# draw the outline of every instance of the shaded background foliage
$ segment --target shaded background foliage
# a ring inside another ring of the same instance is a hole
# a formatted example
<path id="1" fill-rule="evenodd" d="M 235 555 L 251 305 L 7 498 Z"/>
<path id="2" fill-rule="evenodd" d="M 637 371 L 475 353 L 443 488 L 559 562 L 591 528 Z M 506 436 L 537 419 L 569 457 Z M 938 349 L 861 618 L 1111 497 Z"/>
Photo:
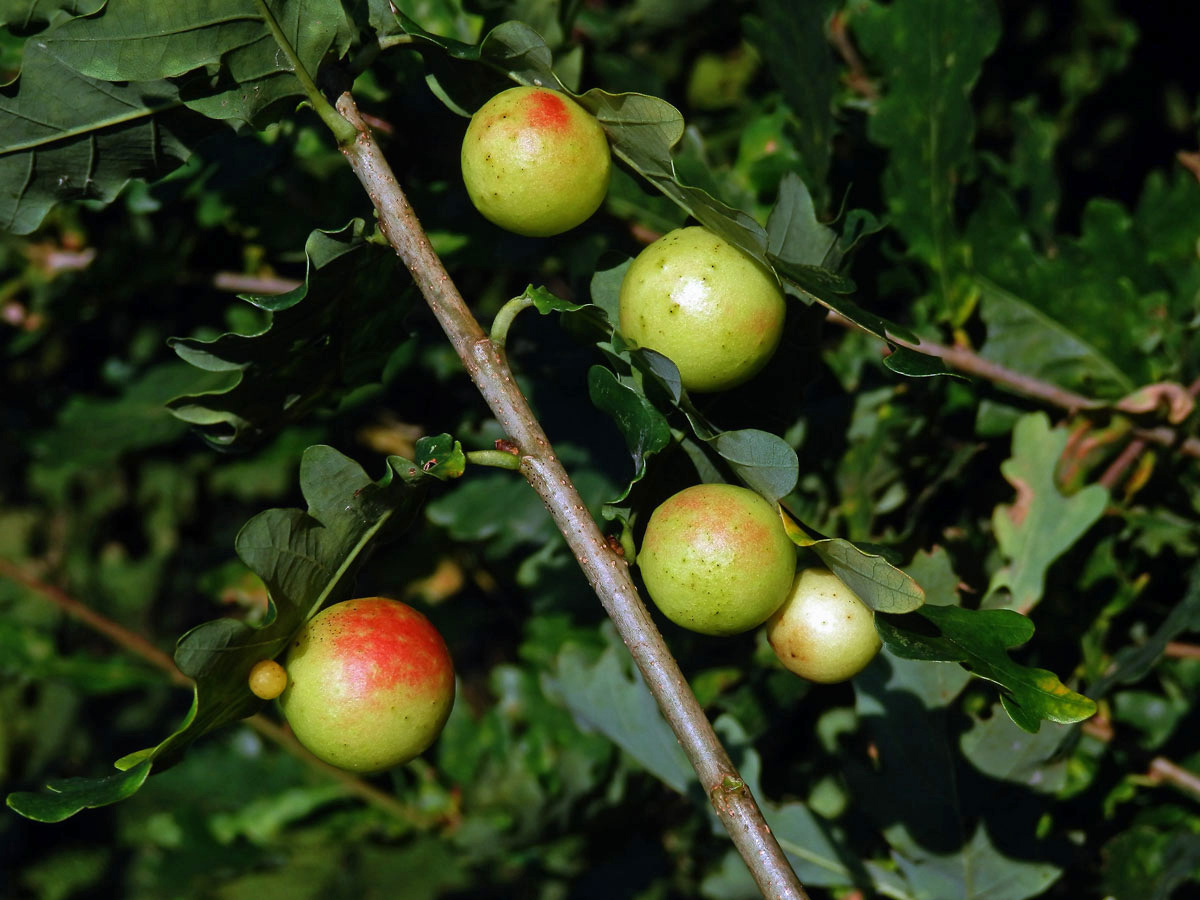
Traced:
<path id="1" fill-rule="evenodd" d="M 995 690 L 954 666 L 884 655 L 851 685 L 814 689 L 778 668 L 759 634 L 720 641 L 661 627 L 803 879 L 817 897 L 854 888 L 893 897 L 1170 897 L 1200 866 L 1195 700 L 1200 668 L 1187 638 L 1200 627 L 1196 457 L 1153 445 L 1125 467 L 1114 467 L 1138 427 L 1162 427 L 1162 414 L 1047 408 L 980 379 L 901 378 L 880 362 L 880 341 L 826 322 L 823 309 L 792 302 L 782 353 L 754 384 L 704 401 L 703 414 L 723 427 L 768 429 L 797 451 L 801 469 L 788 507 L 824 534 L 890 546 L 934 606 L 1014 606 L 1030 613 L 1037 635 L 1013 653 L 1102 703 L 1092 722 L 1022 733 L 998 708 Z M 366 199 L 314 116 L 288 96 L 275 123 L 188 142 L 191 158 L 163 179 L 126 185 L 113 201 L 57 205 L 33 232 L 0 238 L 4 398 L 0 432 L 0 781 L 7 792 L 35 789 L 51 777 L 109 775 L 108 761 L 162 741 L 189 709 L 183 690 L 46 601 L 51 584 L 163 650 L 194 625 L 226 613 L 260 623 L 267 594 L 232 551 L 239 528 L 267 507 L 306 507 L 298 472 L 304 448 L 328 443 L 380 478 L 391 455 L 417 459 L 417 437 L 448 432 L 473 450 L 502 437 L 399 270 L 370 244 L 353 251 L 375 262 L 331 271 L 292 306 L 235 300 L 234 293 L 275 294 L 305 278 L 309 233 L 370 216 Z M 785 174 L 802 177 L 824 222 L 857 207 L 891 222 L 857 249 L 851 270 L 861 305 L 942 344 L 957 342 L 1028 376 L 1111 403 L 1154 381 L 1193 383 L 1200 295 L 1197 97 L 1185 32 L 1167 12 L 1113 3 L 808 3 L 468 3 L 400 4 L 426 30 L 472 43 L 503 20 L 522 19 L 545 38 L 569 87 L 640 91 L 674 102 L 689 125 L 673 157 L 680 179 L 765 222 Z M 461 676 L 457 708 L 440 742 L 419 762 L 373 779 L 371 801 L 244 725 L 212 733 L 128 800 L 51 826 L 0 815 L 0 878 L 11 896 L 347 896 L 464 897 L 747 897 L 754 891 L 697 793 L 692 776 L 535 495 L 510 473 L 471 469 L 463 479 L 432 487 L 420 524 L 364 562 L 355 592 L 392 594 L 422 606 L 448 638 Z M 425 86 L 436 57 L 397 45 L 373 59 L 354 87 L 437 249 L 482 322 L 532 282 L 579 304 L 593 297 L 592 279 L 686 216 L 623 169 L 602 212 L 584 227 L 548 242 L 503 235 L 474 214 L 457 175 L 463 122 Z M 595 513 L 633 477 L 623 435 L 590 405 L 588 369 L 602 360 L 571 318 L 525 314 L 509 339 L 519 378 Z M 231 396 L 232 374 L 190 366 L 170 348 L 263 331 L 304 359 L 288 327 L 332 314 L 311 366 L 247 393 L 257 431 L 220 453 L 166 407 L 182 396 Z M 14 98 L 49 16 L 91 13 L 99 4 L 0 4 L 3 100 Z M 674 443 L 653 458 L 623 506 L 636 513 L 696 478 L 693 455 Z M 345 6 L 347 11 L 393 36 L 384 3 Z M 303 376 L 313 392 L 299 408 L 287 402 L 287 386 Z"/>

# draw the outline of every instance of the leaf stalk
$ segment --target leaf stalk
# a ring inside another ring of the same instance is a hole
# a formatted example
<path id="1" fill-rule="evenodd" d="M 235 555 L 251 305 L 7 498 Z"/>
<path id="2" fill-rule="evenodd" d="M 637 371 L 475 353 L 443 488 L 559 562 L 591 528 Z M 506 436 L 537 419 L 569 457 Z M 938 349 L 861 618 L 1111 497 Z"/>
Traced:
<path id="1" fill-rule="evenodd" d="M 328 102 L 299 58 L 295 50 L 276 19 L 266 0 L 255 0 L 264 21 L 272 36 L 289 61 L 294 75 L 299 81 L 309 102 L 317 114 L 331 131 L 340 147 L 356 139 L 357 130 L 340 115 L 332 105 Z"/>
<path id="2" fill-rule="evenodd" d="M 508 331 L 517 314 L 535 304 L 528 295 L 523 295 L 512 299 L 505 303 L 494 318 L 490 334 L 490 339 L 500 353 L 504 352 Z"/>
<path id="3" fill-rule="evenodd" d="M 479 450 L 475 451 L 468 451 L 465 455 L 468 462 L 473 464 L 512 470 L 520 470 L 521 462 L 519 456 L 500 450 Z"/>

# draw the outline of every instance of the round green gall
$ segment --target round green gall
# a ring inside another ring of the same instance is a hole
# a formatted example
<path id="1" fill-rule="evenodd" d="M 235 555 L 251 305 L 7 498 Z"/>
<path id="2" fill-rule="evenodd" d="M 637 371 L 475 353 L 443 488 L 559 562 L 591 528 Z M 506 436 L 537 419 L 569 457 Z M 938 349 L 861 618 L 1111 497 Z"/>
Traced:
<path id="1" fill-rule="evenodd" d="M 833 573 L 824 569 L 808 568 L 798 574 L 785 602 L 769 619 L 766 629 L 769 643 L 784 666 L 807 680 L 820 683 L 834 683 L 844 681 L 859 673 L 879 653 L 881 642 L 875 628 L 873 611 Z"/>
<path id="2" fill-rule="evenodd" d="M 521 235 L 543 237 L 561 233 L 582 223 L 596 211 L 606 195 L 611 173 L 611 153 L 606 136 L 597 119 L 563 93 L 545 88 L 522 86 L 508 89 L 493 97 L 474 114 L 466 131 L 461 150 L 462 175 L 468 193 L 477 210 L 496 225 Z"/>
<path id="3" fill-rule="evenodd" d="M 731 388 L 747 381 L 771 359 L 781 339 L 785 315 L 785 301 L 774 275 L 745 253 L 702 227 L 694 226 L 673 230 L 645 248 L 634 260 L 624 276 L 619 295 L 619 326 L 622 336 L 635 345 L 655 350 L 673 360 L 679 371 L 683 387 L 694 392 L 711 392 Z"/>
<path id="4" fill-rule="evenodd" d="M 314 755 L 332 765 L 355 772 L 377 772 L 413 759 L 432 744 L 444 726 L 453 705 L 455 686 L 453 664 L 444 640 L 424 615 L 400 601 L 377 597 L 345 601 L 328 607 L 306 623 L 289 648 L 286 661 L 288 684 L 280 699 L 281 708 L 297 739 Z"/>
<path id="5" fill-rule="evenodd" d="M 665 617 L 687 629 L 710 635 L 734 635 L 762 624 L 783 602 L 791 585 L 795 566 L 795 547 L 785 533 L 779 513 L 757 493 L 742 487 L 718 484 L 692 486 L 672 496 L 655 509 L 648 523 L 636 561 L 650 597 Z"/>

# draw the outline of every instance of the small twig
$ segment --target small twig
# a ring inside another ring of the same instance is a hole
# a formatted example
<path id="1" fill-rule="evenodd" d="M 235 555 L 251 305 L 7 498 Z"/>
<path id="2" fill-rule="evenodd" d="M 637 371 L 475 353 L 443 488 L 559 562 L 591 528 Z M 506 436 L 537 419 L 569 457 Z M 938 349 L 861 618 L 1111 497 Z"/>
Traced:
<path id="1" fill-rule="evenodd" d="M 54 604 L 69 616 L 109 639 L 118 646 L 160 670 L 177 686 L 190 687 L 194 683 L 177 668 L 172 658 L 141 635 L 128 629 L 97 612 L 56 586 L 28 574 L 8 560 L 0 559 L 0 575 L 20 584 Z M 336 779 L 352 794 L 388 813 L 410 823 L 423 823 L 427 820 L 388 795 L 350 773 L 328 765 L 315 757 L 288 732 L 261 714 L 257 714 L 244 719 L 245 723 L 314 769 Z"/>
<path id="2" fill-rule="evenodd" d="M 1200 775 L 1182 767 L 1163 757 L 1155 757 L 1151 762 L 1146 777 L 1155 783 L 1167 783 L 1188 793 L 1200 800 Z"/>
<path id="3" fill-rule="evenodd" d="M 0 575 L 21 584 L 55 604 L 67 614 L 96 632 L 101 634 L 122 648 L 166 673 L 173 683 L 182 686 L 191 686 L 191 680 L 177 669 L 171 657 L 142 636 L 130 630 L 97 612 L 71 596 L 61 589 L 30 575 L 8 560 L 0 559 Z"/>
<path id="4" fill-rule="evenodd" d="M 257 714 L 243 720 L 260 734 L 275 743 L 287 752 L 301 759 L 311 767 L 340 783 L 347 793 L 355 796 L 398 819 L 424 828 L 438 821 L 422 814 L 416 809 L 405 805 L 390 795 L 379 790 L 351 773 L 328 764 L 314 757 L 294 736 L 291 732 L 263 715 Z"/>
<path id="5" fill-rule="evenodd" d="M 1200 182 L 1200 152 L 1178 151 L 1176 159 Z"/>
<path id="6" fill-rule="evenodd" d="M 1114 738 L 1115 734 L 1111 720 L 1098 714 L 1080 724 L 1081 730 L 1086 734 L 1104 743 L 1110 743 Z"/>
<path id="7" fill-rule="evenodd" d="M 959 346 L 946 346 L 922 339 L 919 343 L 914 344 L 890 335 L 890 339 L 898 345 L 939 358 L 959 370 L 985 379 L 1019 394 L 1074 412 L 1094 407 L 1095 403 L 1090 398 L 986 359 L 966 348 Z"/>
<path id="8" fill-rule="evenodd" d="M 869 100 L 876 100 L 879 96 L 879 92 L 867 73 L 866 68 L 848 33 L 846 13 L 837 12 L 830 21 L 830 40 L 848 67 L 845 78 L 847 85 L 851 90 Z"/>
<path id="9" fill-rule="evenodd" d="M 1165 647 L 1163 655 L 1168 658 L 1187 659 L 1200 659 L 1200 645 L 1180 642 L 1168 642 Z"/>
<path id="10" fill-rule="evenodd" d="M 1072 413 L 1087 409 L 1104 408 L 1104 404 L 1082 395 L 986 359 L 963 347 L 943 345 L 922 339 L 919 343 L 912 343 L 890 334 L 888 339 L 897 345 L 941 359 L 959 371 L 982 378 L 1010 391 L 1066 410 Z M 1146 442 L 1172 448 L 1185 455 L 1200 459 L 1200 439 L 1193 437 L 1181 438 L 1176 430 L 1167 426 L 1149 428 L 1139 427 L 1132 430 L 1133 436 Z M 858 324 L 831 310 L 827 315 L 828 320 L 844 327 L 859 329 Z"/>
<path id="11" fill-rule="evenodd" d="M 520 447 L 521 472 L 542 499 L 641 672 L 648 687 L 693 766 L 707 796 L 721 798 L 712 804 L 764 896 L 781 900 L 808 900 L 749 790 L 722 792 L 721 785 L 743 782 L 641 600 L 630 577 L 627 564 L 612 549 L 581 498 L 495 344 L 485 335 L 438 257 L 388 163 L 359 114 L 352 95 L 345 93 L 337 101 L 338 112 L 360 130 L 356 141 L 341 148 L 376 209 L 380 229 L 408 269 L 469 375 L 508 437 Z"/>
<path id="12" fill-rule="evenodd" d="M 303 283 L 298 280 L 276 276 L 253 276 L 240 273 L 224 272 L 217 272 L 213 278 L 213 286 L 220 290 L 233 292 L 266 295 L 276 295 L 285 293 L 298 287 Z"/>
<path id="13" fill-rule="evenodd" d="M 1121 452 L 1109 465 L 1098 479 L 1098 483 L 1112 492 L 1127 470 L 1137 461 L 1148 446 L 1146 440 L 1139 438 L 1134 438 L 1123 448 Z"/>

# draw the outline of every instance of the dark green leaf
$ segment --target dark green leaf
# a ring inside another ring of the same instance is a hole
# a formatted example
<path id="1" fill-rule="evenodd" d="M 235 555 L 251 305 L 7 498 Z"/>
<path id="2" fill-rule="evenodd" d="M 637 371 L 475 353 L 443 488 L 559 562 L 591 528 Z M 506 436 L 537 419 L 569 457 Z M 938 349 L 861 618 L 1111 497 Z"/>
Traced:
<path id="1" fill-rule="evenodd" d="M 634 459 L 635 475 L 633 481 L 639 480 L 644 475 L 647 458 L 667 447 L 671 439 L 670 427 L 663 416 L 641 393 L 622 383 L 613 372 L 602 366 L 593 366 L 588 373 L 588 391 L 593 404 L 612 418 L 618 426 Z"/>
<path id="2" fill-rule="evenodd" d="M 0 94 L 0 229 L 22 235 L 34 230 L 54 204 L 84 199 L 110 203 L 133 178 L 157 178 L 182 164 L 205 129 L 197 129 L 180 110 L 179 90 L 172 83 L 158 81 L 135 84 L 107 84 L 74 71 L 56 58 L 42 41 L 31 38 L 26 47 L 20 77 L 14 89 Z"/>
<path id="3" fill-rule="evenodd" d="M 852 209 L 845 216 L 843 221 L 842 232 L 838 237 L 837 257 L 844 260 L 851 254 L 864 239 L 885 229 L 889 223 L 885 220 L 878 218 L 875 214 L 869 211 L 860 209 Z"/>
<path id="4" fill-rule="evenodd" d="M 912 254 L 926 262 L 941 279 L 945 315 L 960 319 L 969 309 L 969 298 L 951 294 L 947 281 L 961 264 L 954 256 L 955 230 L 953 207 L 956 189 L 968 171 L 975 126 L 968 96 L 999 36 L 999 16 L 991 0 L 916 0 L 899 4 L 864 3 L 856 6 L 851 24 L 866 56 L 882 74 L 888 86 L 868 122 L 871 139 L 890 150 L 884 181 L 892 223 L 906 241 Z"/>
<path id="5" fill-rule="evenodd" d="M 1055 238 L 1052 252 L 1039 252 L 1012 198 L 996 189 L 986 192 L 968 230 L 977 270 L 983 278 L 977 288 L 986 300 L 988 290 L 1003 295 L 991 301 L 1003 307 L 992 314 L 1002 341 L 993 351 L 1013 365 L 1064 386 L 1109 399 L 1129 393 L 1138 384 L 1178 377 L 1170 358 L 1182 349 L 1182 332 L 1172 324 L 1192 316 L 1192 306 L 1169 283 L 1194 265 L 1180 245 L 1179 235 L 1193 225 L 1196 183 L 1194 178 L 1186 194 L 1165 197 L 1155 181 L 1147 184 L 1145 202 L 1163 202 L 1166 208 L 1134 217 L 1120 203 L 1096 197 L 1083 210 L 1080 235 Z M 1167 228 L 1159 218 L 1176 212 L 1182 216 Z M 1040 333 L 1021 333 L 1022 322 L 1038 325 Z M 1187 282 L 1178 286 L 1186 293 Z"/>
<path id="6" fill-rule="evenodd" d="M 1200 631 L 1200 565 L 1194 565 L 1191 571 L 1188 587 L 1184 596 L 1173 608 L 1152 636 L 1143 643 L 1127 646 L 1116 653 L 1111 666 L 1104 676 L 1091 685 L 1089 692 L 1097 699 L 1105 696 L 1115 684 L 1133 684 L 1145 677 L 1162 657 L 1168 643 L 1187 631 Z"/>
<path id="7" fill-rule="evenodd" d="M 734 758 L 745 786 L 756 799 L 771 830 L 785 852 L 797 875 L 806 885 L 821 886 L 851 885 L 860 880 L 860 873 L 846 864 L 854 856 L 837 828 L 800 802 L 776 803 L 767 798 L 761 786 L 762 763 L 759 755 L 750 743 L 746 730 L 732 715 L 724 714 L 715 721 L 714 727 Z M 886 873 L 872 867 L 870 874 L 877 887 L 883 884 L 896 885 Z"/>
<path id="8" fill-rule="evenodd" d="M 539 313 L 545 315 L 551 312 L 574 312 L 585 308 L 585 306 L 564 300 L 543 287 L 534 288 L 531 284 L 521 296 L 532 301 Z"/>
<path id="9" fill-rule="evenodd" d="M 194 679 L 193 704 L 179 729 L 158 745 L 123 757 L 116 764 L 125 774 L 97 780 L 67 780 L 49 788 L 65 797 L 47 799 L 46 795 L 17 795 L 14 808 L 32 817 L 53 816 L 65 818 L 84 808 L 122 801 L 140 787 L 153 764 L 160 769 L 175 763 L 190 743 L 213 729 L 253 714 L 263 703 L 248 690 L 247 672 L 256 661 L 276 657 L 308 619 L 326 603 L 346 599 L 365 552 L 377 542 L 405 527 L 414 515 L 424 475 L 416 465 L 398 457 L 389 457 L 384 478 L 372 482 L 358 464 L 329 447 L 313 446 L 306 451 L 301 463 L 301 488 L 309 504 L 308 511 L 274 509 L 254 517 L 239 533 L 236 544 L 239 556 L 265 582 L 270 593 L 271 613 L 259 628 L 236 619 L 220 619 L 195 627 L 180 639 L 174 656 L 181 671 Z"/>
<path id="10" fill-rule="evenodd" d="M 17 234 L 32 231 L 54 203 L 85 198 L 110 203 L 131 179 L 159 177 L 186 160 L 199 137 L 212 129 L 182 114 L 181 103 L 212 118 L 260 121 L 265 110 L 283 99 L 304 93 L 292 71 L 277 64 L 280 50 L 253 6 L 238 0 L 209 0 L 184 4 L 108 3 L 102 15 L 67 19 L 26 45 L 16 92 L 0 101 L 0 224 Z M 336 45 L 339 54 L 347 50 L 350 33 L 339 3 L 334 0 L 283 0 L 274 10 L 303 64 L 313 73 L 328 50 Z M 192 77 L 181 87 L 161 79 L 183 75 L 209 65 L 217 74 Z"/>
<path id="11" fill-rule="evenodd" d="M 919 339 L 909 329 L 869 312 L 849 297 L 841 294 L 836 290 L 842 282 L 822 267 L 798 265 L 781 260 L 774 260 L 777 272 L 786 279 L 785 289 L 791 294 L 811 302 L 818 302 L 885 342 L 891 334 L 910 343 L 918 343 Z"/>
<path id="12" fill-rule="evenodd" d="M 967 897 L 982 900 L 996 896 L 1019 900 L 1039 893 L 1061 873 L 1055 865 L 1011 858 L 1010 847 L 1030 844 L 1026 835 L 1008 835 L 1003 854 L 993 843 L 987 829 L 1001 826 L 1003 807 L 1020 800 L 1017 791 L 1002 791 L 991 785 L 984 801 L 982 822 L 971 815 L 967 786 L 959 775 L 947 706 L 962 687 L 965 672 L 956 681 L 946 665 L 897 659 L 886 652 L 855 679 L 856 711 L 865 724 L 878 754 L 876 763 L 869 767 L 851 761 L 847 773 L 867 815 L 879 825 L 893 850 L 892 858 L 907 881 L 905 895 L 922 898 Z M 950 676 L 949 684 L 941 681 L 938 670 Z"/>
<path id="13" fill-rule="evenodd" d="M 46 784 L 46 790 L 40 793 L 17 792 L 7 795 L 6 804 L 19 814 L 33 820 L 48 823 L 60 822 L 85 809 L 94 808 L 118 802 L 134 794 L 141 786 L 150 772 L 151 763 L 147 760 L 125 771 L 113 775 L 94 778 L 73 778 L 51 781 Z"/>
<path id="14" fill-rule="evenodd" d="M 1135 729 L 1139 734 L 1137 742 L 1145 750 L 1159 750 L 1191 713 L 1191 704 L 1184 698 L 1172 693 L 1164 694 L 1149 691 L 1125 690 L 1115 692 L 1111 698 L 1112 717 L 1115 723 Z"/>
<path id="15" fill-rule="evenodd" d="M 596 117 L 607 133 L 614 153 L 631 167 L 713 233 L 757 259 L 763 260 L 766 243 L 765 232 L 752 217 L 721 202 L 702 190 L 682 184 L 677 178 L 669 150 L 683 135 L 684 121 L 677 109 L 660 99 L 640 94 L 612 94 L 594 88 L 576 99 Z"/>
<path id="16" fill-rule="evenodd" d="M 454 490 L 434 499 L 427 507 L 427 515 L 433 523 L 447 529 L 452 539 L 462 541 L 493 540 L 491 548 L 495 553 L 509 553 L 517 544 L 530 543 L 542 546 L 555 540 L 556 533 L 543 505 L 537 495 L 524 480 L 510 472 L 496 472 L 485 475 L 477 474 L 459 482 Z"/>
<path id="17" fill-rule="evenodd" d="M 177 397 L 169 405 L 174 415 L 200 428 L 208 441 L 220 446 L 264 440 L 289 423 L 297 421 L 322 404 L 333 405 L 353 389 L 378 381 L 396 347 L 396 337 L 408 308 L 408 284 L 397 290 L 395 257 L 363 241 L 364 222 L 357 219 L 338 231 L 313 231 L 305 245 L 308 267 L 304 284 L 286 294 L 274 296 L 242 296 L 245 301 L 272 312 L 271 324 L 255 335 L 228 333 L 212 341 L 175 337 L 168 341 L 179 356 L 194 366 L 212 371 L 241 373 L 234 384 L 223 389 Z"/>
<path id="18" fill-rule="evenodd" d="M 234 0 L 197 0 L 184 4 L 142 4 L 125 0 L 109 0 L 102 15 L 69 21 L 43 37 L 49 53 L 67 66 L 91 78 L 109 82 L 144 81 L 176 77 L 220 61 L 225 54 L 261 41 L 269 41 L 272 51 L 276 48 L 255 5 Z"/>
<path id="19" fill-rule="evenodd" d="M 1094 701 L 1070 690 L 1051 671 L 1019 665 L 1010 658 L 1007 651 L 1026 643 L 1034 633 L 1033 622 L 1012 610 L 968 610 L 956 607 L 926 605 L 917 610 L 918 614 L 934 626 L 935 631 L 916 630 L 920 626 L 894 616 L 876 616 L 877 629 L 890 650 L 901 658 L 962 663 L 972 674 L 997 684 L 1003 689 L 1001 699 L 1005 710 L 1017 725 L 1031 733 L 1037 732 L 1041 719 L 1066 724 L 1082 721 L 1096 712 Z"/>
<path id="20" fill-rule="evenodd" d="M 105 5 L 104 0 L 1 0 L 0 5 L 0 26 L 13 26 L 24 32 L 36 26 L 54 22 L 60 18 L 92 15 Z"/>
<path id="21" fill-rule="evenodd" d="M 920 585 L 925 595 L 925 602 L 934 605 L 960 605 L 958 594 L 960 580 L 954 569 L 949 555 L 944 547 L 937 547 L 931 551 L 919 551 L 904 571 Z"/>
<path id="22" fill-rule="evenodd" d="M 531 301 L 539 314 L 546 315 L 555 312 L 585 320 L 591 336 L 600 335 L 606 337 L 610 335 L 612 331 L 607 312 L 602 308 L 594 304 L 578 304 L 562 299 L 544 287 L 536 287 L 529 285 L 520 297 L 513 299 Z"/>
<path id="23" fill-rule="evenodd" d="M 899 374 L 909 377 L 929 377 L 943 375 L 959 376 L 936 357 L 914 351 L 904 347 L 895 346 L 890 353 L 883 358 L 883 362 L 886 367 Z"/>
<path id="24" fill-rule="evenodd" d="M 836 5 L 832 0 L 795 4 L 782 0 L 758 0 L 758 15 L 747 17 L 744 24 L 747 37 L 757 45 L 801 126 L 798 145 L 804 164 L 806 180 L 813 185 L 825 185 L 829 166 L 834 128 L 834 87 L 836 83 L 833 59 L 825 33 L 828 20 Z"/>
<path id="25" fill-rule="evenodd" d="M 677 367 L 669 358 L 649 348 L 640 348 L 630 351 L 630 359 L 635 368 L 651 378 L 664 391 L 671 402 L 676 405 L 680 403 L 683 393 L 681 378 Z"/>
<path id="26" fill-rule="evenodd" d="M 60 413 L 55 428 L 32 438 L 31 446 L 45 464 L 55 466 L 68 463 L 75 467 L 95 467 L 117 459 L 127 452 L 172 442 L 186 431 L 186 426 L 171 416 L 164 404 L 183 391 L 221 390 L 230 386 L 229 374 L 199 371 L 178 361 L 153 366 L 128 386 L 117 399 L 90 398 L 84 395 L 76 395 Z"/>
<path id="27" fill-rule="evenodd" d="M 455 112 L 468 116 L 492 95 L 502 88 L 504 77 L 525 85 L 541 85 L 561 90 L 565 87 L 552 70 L 552 55 L 543 38 L 527 24 L 519 21 L 504 22 L 493 29 L 476 45 L 430 33 L 402 12 L 396 18 L 402 30 L 416 40 L 417 49 L 422 51 L 430 71 L 431 85 L 440 98 Z M 481 77 L 469 67 L 448 64 L 447 57 L 451 60 L 466 63 L 482 63 L 495 74 L 493 78 Z"/>
<path id="28" fill-rule="evenodd" d="M 28 624 L 0 619 L 0 676 L 14 684 L 44 681 L 66 683 L 82 693 L 100 694 L 160 684 L 162 675 L 145 664 L 123 656 L 96 657 L 81 653 L 67 654 L 56 651 L 54 639 Z"/>
<path id="29" fill-rule="evenodd" d="M 552 55 L 543 38 L 531 26 L 519 21 L 510 21 L 497 26 L 485 36 L 479 47 L 479 57 L 511 77 L 528 83 L 551 85 L 558 82 L 551 71 Z"/>
<path id="30" fill-rule="evenodd" d="M 1185 893 L 1175 890 L 1187 883 L 1195 883 L 1197 870 L 1200 866 L 1200 836 L 1191 831 L 1187 824 L 1181 823 L 1172 828 L 1156 827 L 1150 824 L 1139 823 L 1108 841 L 1104 848 L 1104 887 L 1108 895 L 1123 900 L 1168 900 L 1181 897 Z"/>
<path id="31" fill-rule="evenodd" d="M 829 260 L 837 244 L 837 233 L 818 221 L 809 188 L 795 173 L 788 173 L 779 184 L 779 196 L 767 222 L 767 258 L 786 262 L 798 266 L 822 267 Z M 853 282 L 843 278 L 839 284 L 835 272 L 828 272 L 826 285 L 837 293 L 852 293 L 855 289 Z"/>
<path id="32" fill-rule="evenodd" d="M 222 31 L 211 32 L 211 20 L 201 14 L 207 11 L 195 4 L 186 4 L 181 7 L 194 11 L 188 22 L 175 25 L 181 30 L 179 44 L 189 45 L 189 27 L 199 27 L 203 38 L 192 51 L 202 53 L 223 50 L 213 76 L 189 79 L 184 94 L 185 101 L 190 108 L 210 118 L 250 123 L 258 127 L 265 126 L 288 106 L 284 101 L 304 95 L 303 87 L 284 58 L 281 63 L 282 50 L 263 21 L 259 20 L 259 38 L 243 44 L 236 35 L 231 41 Z M 354 36 L 353 28 L 337 0 L 276 0 L 270 4 L 276 20 L 305 70 L 315 78 L 320 65 L 327 55 L 340 58 L 345 55 Z M 233 21 L 244 15 L 248 7 L 239 0 L 208 0 L 213 6 L 210 15 L 219 21 Z"/>
<path id="33" fill-rule="evenodd" d="M 597 269 L 590 280 L 590 294 L 593 304 L 604 310 L 607 315 L 609 322 L 615 325 L 619 320 L 619 296 L 620 288 L 632 259 L 625 259 L 619 264 L 606 269 Z"/>
<path id="34" fill-rule="evenodd" d="M 798 476 L 798 460 L 794 449 L 777 435 L 755 429 L 747 429 L 731 432 L 723 432 L 708 422 L 700 412 L 685 399 L 681 406 L 696 436 L 705 442 L 728 463 L 740 480 L 774 504 L 794 489 Z"/>

